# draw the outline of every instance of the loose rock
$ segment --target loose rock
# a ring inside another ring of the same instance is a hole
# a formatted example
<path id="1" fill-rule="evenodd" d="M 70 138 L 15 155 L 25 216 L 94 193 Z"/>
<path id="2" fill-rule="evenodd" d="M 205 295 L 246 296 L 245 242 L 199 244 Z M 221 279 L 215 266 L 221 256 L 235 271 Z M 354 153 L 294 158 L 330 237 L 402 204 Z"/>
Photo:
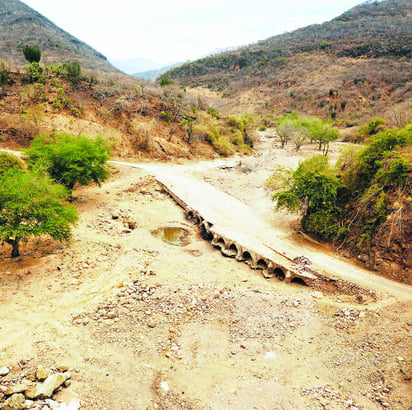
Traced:
<path id="1" fill-rule="evenodd" d="M 166 384 L 168 383 L 164 381 L 160 383 L 160 385 L 159 389 L 160 393 L 164 396 L 166 396 L 170 389 L 168 384 Z"/>
<path id="2" fill-rule="evenodd" d="M 65 382 L 67 378 L 66 374 L 61 373 L 57 373 L 48 377 L 45 382 L 27 390 L 25 394 L 27 398 L 31 399 L 42 398 L 48 398 L 52 396 L 53 392 Z"/>
<path id="3" fill-rule="evenodd" d="M 13 395 L 6 400 L 2 407 L 3 410 L 21 410 L 26 408 L 24 395 L 20 393 Z"/>
<path id="4" fill-rule="evenodd" d="M 13 386 L 11 386 L 3 393 L 6 395 L 10 395 L 18 393 L 21 393 L 27 390 L 28 389 L 28 385 L 24 383 L 21 383 Z"/>
<path id="5" fill-rule="evenodd" d="M 50 375 L 50 371 L 43 366 L 41 365 L 39 365 L 36 372 L 36 379 L 40 381 L 43 381 Z"/>
<path id="6" fill-rule="evenodd" d="M 10 371 L 8 367 L 4 366 L 2 367 L 0 367 L 0 376 L 4 376 L 8 375 Z"/>

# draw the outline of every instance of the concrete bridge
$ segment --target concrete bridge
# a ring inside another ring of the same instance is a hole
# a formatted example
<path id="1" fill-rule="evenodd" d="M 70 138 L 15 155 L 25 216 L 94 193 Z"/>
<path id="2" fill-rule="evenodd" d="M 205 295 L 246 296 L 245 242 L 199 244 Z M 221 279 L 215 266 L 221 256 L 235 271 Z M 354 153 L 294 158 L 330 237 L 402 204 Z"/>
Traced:
<path id="1" fill-rule="evenodd" d="M 347 280 L 322 273 L 314 267 L 302 248 L 286 243 L 281 237 L 276 237 L 271 227 L 257 217 L 251 208 L 207 183 L 194 177 L 182 169 L 169 167 L 163 171 L 162 167 L 142 166 L 152 172 L 168 194 L 184 209 L 186 217 L 198 226 L 202 237 L 207 240 L 225 256 L 234 258 L 249 265 L 252 269 L 259 270 L 266 279 L 283 281 L 287 283 L 295 283 L 311 287 L 317 290 L 355 295 L 361 300 L 365 297 L 375 298 L 375 293 Z"/>

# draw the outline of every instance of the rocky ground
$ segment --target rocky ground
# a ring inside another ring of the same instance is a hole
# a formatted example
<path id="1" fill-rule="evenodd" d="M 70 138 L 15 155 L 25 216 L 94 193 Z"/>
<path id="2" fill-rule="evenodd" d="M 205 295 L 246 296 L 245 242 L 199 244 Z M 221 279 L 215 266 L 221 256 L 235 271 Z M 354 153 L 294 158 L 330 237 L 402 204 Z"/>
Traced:
<path id="1" fill-rule="evenodd" d="M 145 171 L 117 166 L 110 180 L 101 187 L 78 188 L 76 204 L 81 216 L 71 244 L 63 246 L 45 240 L 27 243 L 20 258 L 11 260 L 7 246 L 0 248 L 0 402 L 3 408 L 72 409 L 350 409 L 409 409 L 412 405 L 410 382 L 412 373 L 410 349 L 412 332 L 411 301 L 393 297 L 390 293 L 378 295 L 377 301 L 359 303 L 342 295 L 322 293 L 299 285 L 267 280 L 246 265 L 224 257 L 200 236 L 196 227 L 184 219 L 183 212 Z M 233 186 L 232 192 L 246 202 L 256 199 L 256 212 L 266 212 L 269 206 L 259 182 L 270 169 L 270 162 L 259 162 L 260 153 L 255 158 L 258 162 L 244 162 L 239 169 L 219 169 L 202 172 L 201 176 L 223 187 Z M 184 246 L 178 246 L 155 237 L 151 232 L 163 227 L 182 228 L 186 233 Z M 30 398 L 51 376 L 60 374 L 60 383 L 51 394 Z M 274 218 L 274 224 L 281 225 L 285 231 L 293 230 L 295 219 Z M 26 407 L 7 407 L 6 402 L 17 395 L 16 401 Z M 39 366 L 47 373 L 46 379 L 37 377 Z"/>

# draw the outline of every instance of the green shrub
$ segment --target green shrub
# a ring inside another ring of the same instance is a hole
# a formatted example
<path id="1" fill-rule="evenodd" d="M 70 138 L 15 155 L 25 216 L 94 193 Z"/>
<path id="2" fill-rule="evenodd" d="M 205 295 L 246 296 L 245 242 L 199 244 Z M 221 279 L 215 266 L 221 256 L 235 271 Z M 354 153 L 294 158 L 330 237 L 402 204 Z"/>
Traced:
<path id="1" fill-rule="evenodd" d="M 158 79 L 159 82 L 161 87 L 164 87 L 169 86 L 174 84 L 173 80 L 172 80 L 168 74 L 164 73 L 165 74 L 161 74 Z"/>
<path id="2" fill-rule="evenodd" d="M 71 192 L 76 184 L 85 185 L 94 182 L 98 184 L 108 178 L 109 172 L 106 163 L 110 155 L 110 149 L 109 145 L 103 138 L 99 136 L 94 139 L 90 139 L 84 136 L 74 136 L 69 134 L 61 133 L 49 137 L 41 135 L 34 140 L 30 148 L 26 150 L 25 155 L 30 169 L 35 169 L 45 171 L 57 182 L 65 186 Z"/>
<path id="3" fill-rule="evenodd" d="M 53 106 L 58 110 L 62 110 L 66 109 L 70 110 L 71 114 L 77 117 L 83 114 L 85 108 L 81 107 L 76 107 L 71 99 L 67 97 L 65 92 L 63 88 L 59 88 L 56 90 L 57 94 L 57 95 L 52 101 Z"/>
<path id="4" fill-rule="evenodd" d="M 172 117 L 170 113 L 168 112 L 162 111 L 160 114 L 160 118 L 167 122 L 167 123 L 171 123 L 172 121 Z"/>
<path id="5" fill-rule="evenodd" d="M 0 152 L 0 176 L 4 174 L 9 170 L 20 170 L 24 169 L 24 163 L 20 158 L 15 155 L 5 152 Z"/>
<path id="6" fill-rule="evenodd" d="M 1 61 L 0 68 L 0 86 L 4 86 L 8 84 L 9 80 L 9 76 L 8 71 L 4 63 L 2 62 Z"/>
<path id="7" fill-rule="evenodd" d="M 411 160 L 412 124 L 401 129 L 385 130 L 371 137 L 370 143 L 361 150 L 355 146 L 347 147 L 343 150 L 334 170 L 329 164 L 325 156 L 316 156 L 301 162 L 295 171 L 276 170 L 266 182 L 268 188 L 275 191 L 273 198 L 277 201 L 276 209 L 284 208 L 294 212 L 301 212 L 302 216 L 301 223 L 304 230 L 324 239 L 341 240 L 349 244 L 354 249 L 361 249 L 368 252 L 376 238 L 377 233 L 388 230 L 386 247 L 390 244 L 395 231 L 399 233 L 397 241 L 403 237 L 402 228 L 410 213 L 410 201 L 412 165 Z"/>
<path id="8" fill-rule="evenodd" d="M 25 58 L 30 64 L 33 63 L 39 63 L 41 58 L 41 51 L 39 47 L 35 46 L 25 45 L 23 48 L 23 53 Z"/>
<path id="9" fill-rule="evenodd" d="M 358 134 L 363 137 L 366 137 L 371 136 L 376 134 L 384 129 L 385 120 L 377 117 L 371 120 L 365 125 L 360 127 L 358 131 Z"/>
<path id="10" fill-rule="evenodd" d="M 63 69 L 68 80 L 73 84 L 78 84 L 80 80 L 81 72 L 81 67 L 79 62 L 71 62 L 63 64 Z"/>
<path id="11" fill-rule="evenodd" d="M 27 71 L 30 77 L 30 81 L 33 82 L 38 82 L 43 83 L 46 81 L 46 77 L 43 74 L 43 69 L 38 62 L 33 62 L 28 66 Z"/>

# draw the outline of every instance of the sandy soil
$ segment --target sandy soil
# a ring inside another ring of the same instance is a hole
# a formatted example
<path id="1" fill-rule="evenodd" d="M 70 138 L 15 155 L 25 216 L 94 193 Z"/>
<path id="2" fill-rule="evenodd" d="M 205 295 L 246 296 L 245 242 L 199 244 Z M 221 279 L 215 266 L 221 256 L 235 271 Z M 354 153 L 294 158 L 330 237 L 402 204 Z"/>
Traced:
<path id="1" fill-rule="evenodd" d="M 412 332 L 411 303 L 380 293 L 376 302 L 358 304 L 342 295 L 322 294 L 305 287 L 267 280 L 246 265 L 224 257 L 208 243 L 202 240 L 196 227 L 184 219 L 183 212 L 161 189 L 146 171 L 117 166 L 112 178 L 101 187 L 78 188 L 76 204 L 81 216 L 71 245 L 61 246 L 47 241 L 31 242 L 23 248 L 23 256 L 15 260 L 8 258 L 9 248 L 0 248 L 0 366 L 9 366 L 10 374 L 0 379 L 0 386 L 14 384 L 32 374 L 39 364 L 49 367 L 68 366 L 72 369 L 72 384 L 55 395 L 56 401 L 79 397 L 84 409 L 351 409 L 408 408 L 412 406 L 410 383 L 412 374 L 410 349 Z M 259 203 L 259 212 L 270 210 L 270 205 L 260 187 L 260 181 L 269 170 L 272 162 L 258 160 L 272 154 L 258 153 L 255 159 L 242 159 L 242 165 L 255 170 L 215 169 L 198 174 L 223 187 L 232 186 L 231 193 L 246 202 Z M 169 244 L 151 234 L 160 227 L 179 227 L 187 230 L 187 243 L 184 247 Z M 280 224 L 287 234 L 294 227 L 295 219 Z M 303 153 L 288 159 L 294 164 Z"/>

